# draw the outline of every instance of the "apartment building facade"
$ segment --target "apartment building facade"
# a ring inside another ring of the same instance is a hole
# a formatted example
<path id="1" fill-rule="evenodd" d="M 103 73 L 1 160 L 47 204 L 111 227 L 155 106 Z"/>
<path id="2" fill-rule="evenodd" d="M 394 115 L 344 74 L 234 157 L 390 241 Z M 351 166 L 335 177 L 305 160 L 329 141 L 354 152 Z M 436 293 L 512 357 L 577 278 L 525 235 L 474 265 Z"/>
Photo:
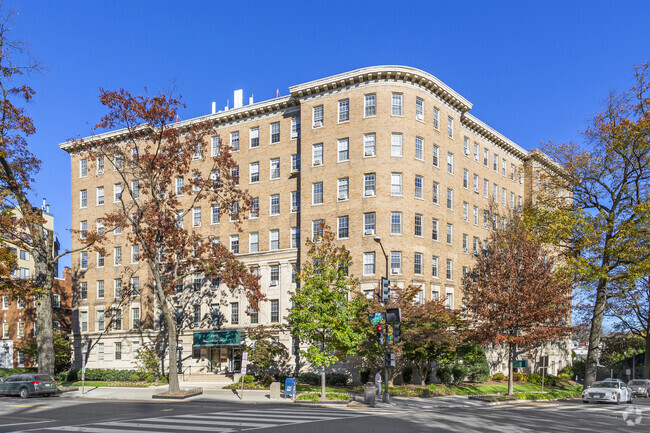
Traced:
<path id="1" fill-rule="evenodd" d="M 0 368 L 29 367 L 35 366 L 35 360 L 28 356 L 20 350 L 21 343 L 36 336 L 36 310 L 33 297 L 13 297 L 3 293 L 0 297 Z M 56 331 L 70 331 L 72 319 L 72 277 L 70 268 L 65 268 L 62 278 L 58 278 L 58 269 L 56 275 L 52 296 L 53 318 L 53 326 Z M 17 256 L 17 266 L 13 273 L 11 278 L 22 279 L 34 278 L 35 273 L 35 267 L 33 255 L 27 247 L 13 244 L 9 241 L 11 251 Z M 44 226 L 47 230 L 54 231 L 54 217 L 44 199 L 42 210 L 42 214 L 45 221 Z M 55 254 L 58 254 L 59 242 L 55 237 L 54 248 Z M 16 209 L 16 213 L 20 212 Z"/>
<path id="2" fill-rule="evenodd" d="M 504 225 L 508 215 L 533 201 L 541 173 L 554 167 L 539 151 L 527 151 L 469 113 L 472 104 L 434 76 L 412 67 L 377 65 L 289 87 L 290 95 L 230 109 L 181 122 L 177 126 L 198 121 L 213 121 L 218 133 L 205 139 L 206 155 L 215 155 L 220 146 L 229 146 L 238 164 L 240 184 L 254 198 L 251 212 L 240 231 L 217 209 L 205 202 L 183 222 L 193 229 L 216 237 L 258 274 L 266 300 L 255 315 L 246 314 L 246 298 L 228 299 L 228 307 L 214 305 L 226 319 L 217 326 L 182 331 L 184 365 L 196 372 L 238 371 L 241 353 L 240 338 L 225 338 L 234 333 L 240 337 L 247 326 L 284 324 L 300 263 L 306 259 L 305 239 L 318 233 L 326 223 L 351 253 L 354 262 L 349 272 L 360 279 L 365 296 L 372 296 L 380 277 L 388 273 L 392 283 L 402 287 L 413 283 L 421 287 L 418 299 L 444 299 L 450 308 L 462 308 L 461 279 L 488 238 L 490 229 Z M 105 311 L 114 304 L 128 269 L 130 281 L 141 285 L 149 277 L 134 259 L 138 247 L 125 244 L 124 235 L 114 233 L 109 255 L 81 251 L 73 259 L 73 268 L 83 273 L 77 287 L 80 327 L 83 339 L 102 338 L 89 357 L 89 367 L 132 368 L 135 350 L 159 334 L 151 294 L 143 292 L 120 316 L 119 327 L 106 331 Z M 76 151 L 70 142 L 60 146 L 71 154 L 72 220 L 73 228 L 103 227 L 103 215 L 119 202 L 124 186 L 104 161 L 90 161 L 86 155 Z M 116 131 L 89 138 L 99 144 L 120 134 Z M 296 346 L 287 333 L 277 337 L 290 348 Z M 506 367 L 503 361 L 493 361 L 495 371 Z M 193 163 L 199 169 L 208 164 L 198 158 Z M 385 269 L 382 245 L 387 253 L 389 269 Z M 187 284 L 207 284 L 198 276 Z M 81 244 L 73 237 L 73 249 Z"/>

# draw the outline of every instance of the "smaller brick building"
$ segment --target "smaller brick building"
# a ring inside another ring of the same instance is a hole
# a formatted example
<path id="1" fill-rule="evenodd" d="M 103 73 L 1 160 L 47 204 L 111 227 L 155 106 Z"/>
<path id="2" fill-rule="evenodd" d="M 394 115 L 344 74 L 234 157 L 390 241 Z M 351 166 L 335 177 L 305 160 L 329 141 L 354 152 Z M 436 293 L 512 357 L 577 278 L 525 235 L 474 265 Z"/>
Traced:
<path id="1" fill-rule="evenodd" d="M 0 313 L 0 368 L 31 367 L 35 365 L 35 361 L 21 352 L 20 347 L 36 336 L 36 311 L 33 298 L 23 299 L 12 299 L 4 294 L 1 298 Z M 66 267 L 63 272 L 63 278 L 56 278 L 53 293 L 52 305 L 53 309 L 53 325 L 55 329 L 65 333 L 71 333 L 72 301 L 72 274 L 70 268 Z"/>

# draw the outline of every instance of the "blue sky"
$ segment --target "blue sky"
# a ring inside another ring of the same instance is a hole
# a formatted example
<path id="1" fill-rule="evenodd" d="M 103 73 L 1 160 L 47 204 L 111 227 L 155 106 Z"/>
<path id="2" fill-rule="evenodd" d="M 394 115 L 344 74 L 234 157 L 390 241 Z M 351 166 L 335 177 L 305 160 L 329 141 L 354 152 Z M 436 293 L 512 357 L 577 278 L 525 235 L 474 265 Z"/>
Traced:
<path id="1" fill-rule="evenodd" d="M 3 9 L 18 8 L 14 36 L 31 43 L 30 51 L 47 69 L 28 78 L 37 95 L 28 108 L 38 132 L 29 139 L 32 151 L 43 160 L 43 168 L 37 178 L 35 198 L 47 197 L 56 218 L 55 223 L 63 247 L 70 246 L 70 159 L 57 145 L 70 138 L 87 135 L 103 112 L 98 100 L 98 87 L 139 92 L 145 87 L 155 92 L 176 86 L 188 106 L 179 115 L 183 119 L 210 113 L 212 100 L 222 109 L 234 89 L 243 88 L 245 102 L 252 93 L 257 101 L 273 98 L 278 87 L 284 96 L 292 85 L 365 66 L 384 64 L 399 64 L 420 68 L 438 77 L 473 103 L 472 113 L 526 149 L 538 147 L 542 141 L 576 141 L 610 90 L 624 90 L 632 84 L 632 66 L 650 60 L 649 1 L 437 1 L 406 3 L 390 1 L 361 2 L 347 1 L 258 1 L 49 1 L 5 0 Z"/>

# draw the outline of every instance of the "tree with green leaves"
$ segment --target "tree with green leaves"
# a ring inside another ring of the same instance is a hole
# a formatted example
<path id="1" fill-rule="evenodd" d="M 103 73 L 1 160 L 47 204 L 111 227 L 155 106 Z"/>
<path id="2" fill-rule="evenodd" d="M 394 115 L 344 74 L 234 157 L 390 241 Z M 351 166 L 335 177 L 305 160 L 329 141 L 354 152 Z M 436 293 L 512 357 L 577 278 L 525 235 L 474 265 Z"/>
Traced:
<path id="1" fill-rule="evenodd" d="M 277 338 L 282 330 L 282 326 L 254 326 L 246 330 L 246 340 L 251 342 L 245 347 L 248 352 L 248 360 L 252 370 L 256 372 L 262 379 L 273 369 L 277 371 L 282 372 L 288 369 L 287 364 L 282 365 L 289 357 L 289 349 Z"/>
<path id="2" fill-rule="evenodd" d="M 364 303 L 363 297 L 360 292 L 358 280 L 347 274 L 352 261 L 349 251 L 343 246 L 337 246 L 334 233 L 325 225 L 320 236 L 306 241 L 308 259 L 302 266 L 300 274 L 300 285 L 292 295 L 294 306 L 287 317 L 288 324 L 294 336 L 309 344 L 308 349 L 299 351 L 313 365 L 321 368 L 321 399 L 325 398 L 325 387 L 326 381 L 325 368 L 355 353 L 364 336 L 356 322 Z"/>
<path id="3" fill-rule="evenodd" d="M 650 245 L 647 241 L 650 236 L 650 85 L 648 78 L 650 63 L 635 67 L 635 83 L 629 91 L 621 93 L 612 92 L 607 99 L 603 110 L 594 117 L 592 123 L 583 134 L 585 145 L 574 143 L 548 143 L 543 150 L 563 167 L 559 171 L 546 173 L 538 182 L 541 187 L 534 206 L 527 209 L 527 218 L 543 240 L 553 244 L 562 255 L 562 265 L 580 282 L 578 296 L 588 306 L 590 330 L 585 379 L 585 386 L 592 385 L 596 377 L 607 300 L 626 285 L 620 282 L 632 281 L 648 273 L 650 262 Z M 571 194 L 556 194 L 567 190 Z"/>

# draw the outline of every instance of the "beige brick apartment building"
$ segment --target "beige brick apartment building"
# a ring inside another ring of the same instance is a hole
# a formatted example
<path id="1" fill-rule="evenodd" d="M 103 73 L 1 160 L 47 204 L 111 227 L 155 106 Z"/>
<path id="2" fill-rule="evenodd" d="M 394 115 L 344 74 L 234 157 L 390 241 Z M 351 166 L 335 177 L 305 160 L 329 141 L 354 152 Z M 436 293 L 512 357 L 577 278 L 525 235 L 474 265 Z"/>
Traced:
<path id="1" fill-rule="evenodd" d="M 227 311 L 216 305 L 226 319 L 221 329 L 186 329 L 182 335 L 184 367 L 195 373 L 239 370 L 240 346 L 226 343 L 222 333 L 251 326 L 281 323 L 291 303 L 288 293 L 295 289 L 296 268 L 305 257 L 304 240 L 326 223 L 332 227 L 355 260 L 350 272 L 361 280 L 361 287 L 370 296 L 379 279 L 386 272 L 383 252 L 374 238 L 378 236 L 388 255 L 391 281 L 401 286 L 413 283 L 421 286 L 420 299 L 443 298 L 452 309 L 462 307 L 461 279 L 488 236 L 489 225 L 501 225 L 506 214 L 533 200 L 539 172 L 552 165 L 539 151 L 528 152 L 470 114 L 471 103 L 435 77 L 423 71 L 404 66 L 380 66 L 361 69 L 290 87 L 290 95 L 234 108 L 181 122 L 214 121 L 218 134 L 205 140 L 211 154 L 221 145 L 230 145 L 239 166 L 240 184 L 255 198 L 258 211 L 243 223 L 243 233 L 206 203 L 183 222 L 220 238 L 241 260 L 258 271 L 266 299 L 256 316 L 246 315 L 246 298 L 231 299 Z M 125 267 L 130 267 L 141 286 L 147 272 L 132 261 L 133 249 L 118 233 L 106 257 L 85 251 L 73 257 L 73 269 L 85 271 L 78 287 L 81 338 L 95 338 L 105 331 L 105 313 L 122 287 Z M 85 155 L 74 152 L 70 142 L 60 146 L 72 155 L 72 228 L 101 227 L 103 214 L 115 204 L 124 188 L 104 161 L 89 161 Z M 132 368 L 134 350 L 157 334 L 151 295 L 142 294 L 142 299 L 132 302 L 113 329 L 105 333 L 90 355 L 88 367 Z M 115 131 L 90 138 L 99 144 L 120 134 Z M 505 363 L 494 359 L 493 370 L 505 369 Z M 293 346 L 288 335 L 279 336 L 287 346 Z M 72 248 L 80 246 L 73 237 Z"/>

